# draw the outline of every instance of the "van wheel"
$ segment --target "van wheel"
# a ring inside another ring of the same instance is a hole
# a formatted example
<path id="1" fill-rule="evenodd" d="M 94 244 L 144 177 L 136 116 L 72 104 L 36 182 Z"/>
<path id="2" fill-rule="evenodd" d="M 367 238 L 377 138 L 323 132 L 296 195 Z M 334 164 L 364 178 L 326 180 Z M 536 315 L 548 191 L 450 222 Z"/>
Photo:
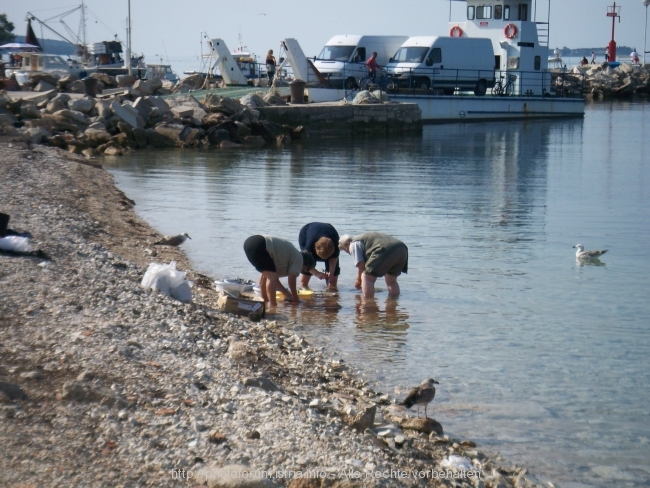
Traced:
<path id="1" fill-rule="evenodd" d="M 356 80 L 352 77 L 350 77 L 345 80 L 345 89 L 350 90 L 358 89 L 359 87 Z"/>
<path id="2" fill-rule="evenodd" d="M 484 79 L 482 79 L 478 81 L 474 90 L 474 94 L 477 96 L 483 96 L 486 94 L 487 88 L 487 81 Z"/>
<path id="3" fill-rule="evenodd" d="M 417 78 L 415 85 L 417 89 L 425 90 L 429 90 L 431 86 L 431 81 L 427 78 L 419 78 L 418 80 Z"/>

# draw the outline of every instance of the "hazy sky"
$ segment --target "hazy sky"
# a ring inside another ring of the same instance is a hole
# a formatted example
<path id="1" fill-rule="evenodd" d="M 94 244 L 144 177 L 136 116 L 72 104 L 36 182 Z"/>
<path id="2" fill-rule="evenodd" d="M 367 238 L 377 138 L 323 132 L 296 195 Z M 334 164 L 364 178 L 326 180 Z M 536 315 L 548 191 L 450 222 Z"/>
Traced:
<path id="1" fill-rule="evenodd" d="M 330 37 L 339 34 L 448 35 L 450 5 L 448 0 L 411 0 L 391 1 L 331 0 L 324 2 L 289 0 L 264 1 L 260 0 L 131 0 L 132 43 L 134 52 L 144 54 L 148 62 L 159 62 L 161 57 L 178 71 L 200 69 L 201 33 L 206 32 L 212 38 L 222 38 L 230 49 L 237 48 L 239 34 L 249 51 L 263 57 L 269 48 L 278 53 L 280 40 L 286 37 L 296 37 L 307 56 L 317 55 Z M 611 20 L 605 16 L 611 0 L 551 0 L 550 47 L 602 47 L 603 51 L 611 36 Z M 87 41 L 94 42 L 112 39 L 115 33 L 124 41 L 128 0 L 85 0 L 88 8 Z M 30 12 L 43 21 L 80 4 L 80 0 L 1 0 L 0 8 L 15 25 L 15 34 L 24 35 L 26 12 Z M 616 24 L 616 39 L 619 45 L 631 46 L 643 51 L 646 8 L 640 0 L 618 0 L 616 5 L 621 5 L 621 22 Z M 452 6 L 452 20 L 463 20 L 465 2 L 453 1 Z M 538 20 L 546 20 L 549 0 L 538 0 Z M 66 22 L 76 33 L 80 15 L 76 12 L 66 17 Z M 56 19 L 50 24 L 57 30 L 65 30 L 60 22 Z M 41 27 L 35 22 L 36 35 L 41 37 Z M 45 32 L 45 38 L 56 38 L 53 34 Z"/>

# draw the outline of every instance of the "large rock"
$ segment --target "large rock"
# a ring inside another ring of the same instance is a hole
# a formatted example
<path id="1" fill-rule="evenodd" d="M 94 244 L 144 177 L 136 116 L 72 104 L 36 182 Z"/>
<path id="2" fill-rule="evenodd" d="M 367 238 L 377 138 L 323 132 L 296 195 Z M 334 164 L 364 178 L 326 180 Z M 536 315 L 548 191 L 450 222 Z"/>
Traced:
<path id="1" fill-rule="evenodd" d="M 184 92 L 191 90 L 197 90 L 201 88 L 204 84 L 205 80 L 203 76 L 199 74 L 191 75 L 179 81 L 173 89 L 173 93 Z"/>
<path id="2" fill-rule="evenodd" d="M 89 121 L 83 113 L 76 111 L 65 109 L 55 112 L 53 115 L 64 117 L 69 119 L 79 124 L 86 125 L 86 127 L 89 123 Z"/>
<path id="3" fill-rule="evenodd" d="M 152 89 L 154 92 L 162 88 L 164 86 L 163 85 L 162 81 L 158 78 L 154 78 L 150 80 L 148 80 L 150 84 Z"/>
<path id="4" fill-rule="evenodd" d="M 175 146 L 180 147 L 196 145 L 199 139 L 203 134 L 203 130 L 196 129 L 180 124 L 160 124 L 153 130 L 158 134 L 163 136 L 173 143 Z"/>
<path id="5" fill-rule="evenodd" d="M 215 128 L 215 130 L 208 131 L 208 140 L 211 145 L 218 145 L 224 140 L 230 141 L 230 134 L 228 130 Z"/>
<path id="6" fill-rule="evenodd" d="M 117 75 L 116 78 L 119 87 L 129 87 L 133 86 L 136 80 L 134 76 L 132 75 L 124 74 L 126 75 Z"/>
<path id="7" fill-rule="evenodd" d="M 262 97 L 259 93 L 252 93 L 245 96 L 240 99 L 240 103 L 251 108 L 265 107 L 270 105 Z"/>
<path id="8" fill-rule="evenodd" d="M 134 128 L 132 129 L 133 133 L 133 137 L 138 148 L 145 148 L 147 145 L 147 134 L 145 130 L 140 128 Z"/>
<path id="9" fill-rule="evenodd" d="M 41 111 L 33 104 L 23 104 L 20 109 L 20 116 L 24 119 L 38 119 L 42 118 Z"/>
<path id="10" fill-rule="evenodd" d="M 268 142 L 275 142 L 282 136 L 291 134 L 292 129 L 270 121 L 262 120 L 251 125 L 252 134 L 261 136 Z"/>
<path id="11" fill-rule="evenodd" d="M 136 109 L 144 121 L 148 121 L 147 120 L 152 109 L 151 105 L 148 97 L 138 97 L 134 102 L 132 106 Z"/>
<path id="12" fill-rule="evenodd" d="M 61 115 L 51 114 L 44 115 L 44 119 L 51 121 L 53 125 L 53 129 L 62 132 L 68 132 L 75 133 L 79 132 L 81 124 L 76 124 L 70 119 Z"/>
<path id="13" fill-rule="evenodd" d="M 152 96 L 147 99 L 151 106 L 156 108 L 163 114 L 171 113 L 170 112 L 170 107 L 167 102 L 163 99 L 157 96 Z"/>
<path id="14" fill-rule="evenodd" d="M 146 129 L 146 143 L 151 146 L 157 148 L 172 147 L 176 146 L 175 142 L 164 134 L 156 131 L 155 129 Z"/>
<path id="15" fill-rule="evenodd" d="M 56 89 L 56 85 L 43 80 L 41 80 L 34 86 L 33 91 L 38 92 L 45 92 Z"/>
<path id="16" fill-rule="evenodd" d="M 97 111 L 98 116 L 103 118 L 107 120 L 113 115 L 113 113 L 110 108 L 110 104 L 108 101 L 96 100 L 95 107 Z"/>
<path id="17" fill-rule="evenodd" d="M 90 73 L 90 77 L 94 78 L 102 82 L 105 86 L 110 87 L 117 87 L 118 85 L 116 78 L 112 76 L 106 74 L 104 73 L 96 72 L 91 74 Z"/>
<path id="18" fill-rule="evenodd" d="M 211 112 L 219 112 L 228 115 L 233 115 L 242 111 L 244 107 L 239 101 L 226 97 L 214 94 L 209 94 L 204 97 L 202 102 L 207 109 Z"/>
<path id="19" fill-rule="evenodd" d="M 142 96 L 148 96 L 152 94 L 154 90 L 150 82 L 145 80 L 138 80 L 133 84 L 133 88 L 141 93 Z"/>
<path id="20" fill-rule="evenodd" d="M 92 129 L 88 128 L 84 133 L 86 135 L 88 144 L 93 147 L 99 146 L 99 145 L 107 143 L 112 140 L 112 136 L 105 130 Z"/>
<path id="21" fill-rule="evenodd" d="M 68 103 L 70 100 L 70 96 L 66 94 L 60 94 L 55 96 L 55 97 L 51 99 L 46 107 L 46 113 L 52 114 L 58 111 L 66 108 Z"/>
<path id="22" fill-rule="evenodd" d="M 131 106 L 127 105 L 122 106 L 116 101 L 111 104 L 111 109 L 117 117 L 128 124 L 132 127 L 144 128 L 145 124 L 144 120 L 140 116 L 137 110 Z"/>
<path id="23" fill-rule="evenodd" d="M 69 84 L 79 80 L 78 76 L 74 74 L 67 74 L 59 79 L 57 85 L 59 89 L 65 89 L 65 87 Z"/>
<path id="24" fill-rule="evenodd" d="M 203 118 L 202 122 L 202 126 L 206 129 L 213 127 L 222 123 L 226 120 L 226 116 L 222 113 L 210 113 Z"/>
<path id="25" fill-rule="evenodd" d="M 46 72 L 34 72 L 36 73 L 29 74 L 29 78 L 34 84 L 38 84 L 39 82 L 43 81 L 53 87 L 56 86 L 60 79 L 58 75 L 52 73 Z"/>
<path id="26" fill-rule="evenodd" d="M 39 144 L 44 142 L 49 139 L 51 135 L 48 130 L 43 127 L 39 126 L 40 127 L 33 127 L 28 129 L 30 142 L 33 144 Z"/>
<path id="27" fill-rule="evenodd" d="M 199 102 L 191 95 L 184 95 L 166 100 L 166 101 L 172 112 L 174 108 L 183 107 L 183 111 L 192 109 L 192 123 L 198 126 L 209 111 L 206 106 Z"/>
<path id="28" fill-rule="evenodd" d="M 413 430 L 427 434 L 430 434 L 435 431 L 437 435 L 442 436 L 443 434 L 443 429 L 440 423 L 433 419 L 427 418 L 428 419 L 420 418 L 405 418 L 400 423 L 401 428 L 407 430 Z"/>
<path id="29" fill-rule="evenodd" d="M 251 129 L 243 123 L 238 121 L 235 121 L 237 128 L 239 138 L 242 139 L 247 137 L 252 134 L 251 133 Z"/>
<path id="30" fill-rule="evenodd" d="M 68 101 L 68 106 L 71 110 L 80 112 L 86 114 L 90 113 L 94 107 L 94 102 L 91 98 L 86 97 L 80 98 Z"/>

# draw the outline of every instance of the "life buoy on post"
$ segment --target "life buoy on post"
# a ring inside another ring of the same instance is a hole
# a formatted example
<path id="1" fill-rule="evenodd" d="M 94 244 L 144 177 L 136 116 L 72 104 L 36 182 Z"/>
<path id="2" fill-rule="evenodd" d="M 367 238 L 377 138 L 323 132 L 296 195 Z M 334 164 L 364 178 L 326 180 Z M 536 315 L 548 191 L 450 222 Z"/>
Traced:
<path id="1" fill-rule="evenodd" d="M 511 24 L 506 25 L 504 29 L 504 34 L 506 38 L 511 39 L 515 38 L 517 36 L 518 32 L 517 26 L 515 24 L 509 23 Z"/>
<path id="2" fill-rule="evenodd" d="M 455 37 L 459 38 L 463 36 L 463 32 L 461 28 L 459 26 L 455 26 L 451 28 L 450 33 L 450 37 Z"/>

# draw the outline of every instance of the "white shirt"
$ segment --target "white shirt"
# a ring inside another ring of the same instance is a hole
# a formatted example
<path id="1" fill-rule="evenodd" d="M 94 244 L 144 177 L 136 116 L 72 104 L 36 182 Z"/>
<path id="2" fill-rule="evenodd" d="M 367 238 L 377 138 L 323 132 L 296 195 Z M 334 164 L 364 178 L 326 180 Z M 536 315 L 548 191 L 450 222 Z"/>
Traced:
<path id="1" fill-rule="evenodd" d="M 365 250 L 364 243 L 361 241 L 352 241 L 349 250 L 354 260 L 355 266 L 361 262 L 365 262 L 365 254 L 364 256 Z"/>

